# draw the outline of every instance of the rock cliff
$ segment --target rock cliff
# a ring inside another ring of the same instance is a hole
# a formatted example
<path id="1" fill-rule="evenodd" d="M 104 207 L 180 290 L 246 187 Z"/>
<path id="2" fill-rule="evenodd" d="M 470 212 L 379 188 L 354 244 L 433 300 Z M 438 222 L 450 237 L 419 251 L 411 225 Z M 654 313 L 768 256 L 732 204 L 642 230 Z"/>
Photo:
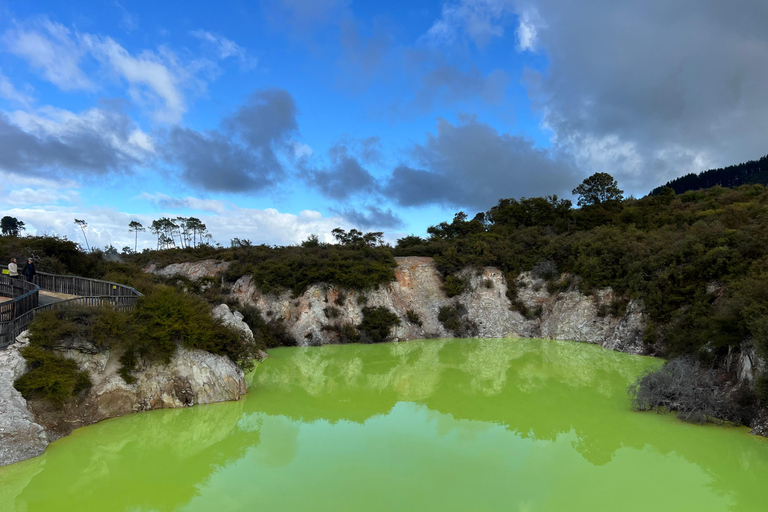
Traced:
<path id="1" fill-rule="evenodd" d="M 0 352 L 0 466 L 37 456 L 44 451 L 49 442 L 45 429 L 36 422 L 32 414 L 27 408 L 27 402 L 13 386 L 14 381 L 23 375 L 26 371 L 26 362 L 18 351 L 27 344 L 25 339 L 19 339 L 17 343 L 13 344 L 6 350 Z"/>
<path id="2" fill-rule="evenodd" d="M 530 310 L 536 311 L 537 315 L 527 317 L 511 309 L 512 304 L 507 295 L 508 285 L 502 272 L 490 266 L 479 271 L 465 270 L 462 275 L 468 285 L 463 293 L 451 299 L 444 294 L 442 278 L 431 258 L 419 257 L 397 257 L 396 280 L 368 291 L 360 292 L 320 284 L 311 286 L 302 296 L 295 298 L 287 291 L 279 295 L 264 295 L 254 284 L 249 276 L 242 277 L 233 286 L 231 296 L 243 305 L 255 305 L 268 317 L 283 318 L 289 331 L 301 345 L 335 343 L 339 335 L 328 327 L 346 323 L 359 324 L 362 319 L 364 307 L 383 306 L 396 313 L 402 322 L 392 330 L 392 339 L 403 340 L 455 336 L 437 320 L 441 307 L 455 307 L 468 328 L 468 334 L 481 337 L 537 337 L 588 342 L 629 353 L 643 353 L 642 338 L 646 322 L 642 304 L 632 300 L 620 317 L 602 314 L 616 297 L 609 288 L 588 296 L 573 290 L 552 294 L 547 291 L 546 282 L 528 272 L 520 274 L 516 279 L 517 298 Z"/>
<path id="3" fill-rule="evenodd" d="M 195 262 L 188 262 L 173 264 L 158 269 L 155 264 L 151 264 L 144 268 L 144 272 L 150 273 L 164 277 L 182 276 L 194 281 L 208 277 L 216 277 L 228 268 L 229 264 L 228 262 L 208 259 Z"/>
<path id="4" fill-rule="evenodd" d="M 121 349 L 101 350 L 80 340 L 64 345 L 56 352 L 76 362 L 80 368 L 88 373 L 93 385 L 74 400 L 59 409 L 47 402 L 36 400 L 25 401 L 13 386 L 13 382 L 25 372 L 26 365 L 18 350 L 26 345 L 26 336 L 22 335 L 16 344 L 6 351 L 0 352 L 0 466 L 39 455 L 49 443 L 67 434 L 76 428 L 114 417 L 146 410 L 184 407 L 238 399 L 247 392 L 243 371 L 225 356 L 219 356 L 200 350 L 177 349 L 169 364 L 143 362 L 135 373 L 136 381 L 128 385 L 119 374 Z M 218 313 L 224 322 L 241 328 L 246 325 L 223 304 Z"/>

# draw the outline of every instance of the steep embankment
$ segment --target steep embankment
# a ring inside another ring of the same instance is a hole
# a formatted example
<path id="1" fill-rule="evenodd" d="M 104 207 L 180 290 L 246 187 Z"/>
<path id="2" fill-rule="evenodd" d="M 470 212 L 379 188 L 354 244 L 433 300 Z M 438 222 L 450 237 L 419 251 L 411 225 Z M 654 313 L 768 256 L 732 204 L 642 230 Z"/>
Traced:
<path id="1" fill-rule="evenodd" d="M 550 291 L 546 280 L 529 272 L 520 273 L 511 284 L 497 268 L 466 269 L 458 274 L 466 284 L 462 293 L 450 298 L 446 296 L 442 277 L 431 258 L 419 257 L 396 257 L 395 280 L 366 291 L 348 290 L 324 284 L 311 285 L 302 295 L 294 297 L 289 290 L 278 294 L 264 294 L 249 275 L 236 280 L 229 293 L 231 298 L 245 306 L 255 306 L 267 320 L 279 320 L 299 345 L 339 343 L 343 325 L 358 326 L 363 320 L 365 307 L 383 307 L 397 315 L 401 323 L 391 329 L 391 337 L 398 341 L 436 337 L 534 337 L 586 342 L 600 345 L 608 349 L 635 354 L 653 354 L 660 347 L 643 343 L 649 320 L 642 301 L 620 298 L 609 288 L 600 289 L 588 295 L 580 292 L 575 279 L 561 278 L 560 283 L 572 282 L 570 286 Z M 737 382 L 752 384 L 763 363 L 749 344 L 745 342 L 740 349 L 730 351 L 725 364 Z M 211 260 L 176 267 L 173 272 L 194 280 L 198 276 L 215 277 L 220 268 Z M 459 330 L 448 329 L 438 316 L 447 309 L 453 310 L 458 318 Z M 755 433 L 765 435 L 767 422 L 763 415 L 752 423 Z M 712 295 L 718 293 L 719 287 L 709 285 L 703 292 Z"/>
<path id="2" fill-rule="evenodd" d="M 128 385 L 119 374 L 121 350 L 117 349 L 100 349 L 93 344 L 76 339 L 64 340 L 54 352 L 76 362 L 79 368 L 87 372 L 93 385 L 75 399 L 59 408 L 46 401 L 34 400 L 27 402 L 13 386 L 13 382 L 26 372 L 26 364 L 19 351 L 28 344 L 25 333 L 7 351 L 0 351 L 0 466 L 40 455 L 49 443 L 68 434 L 74 429 L 106 419 L 146 410 L 183 407 L 238 399 L 247 392 L 243 371 L 228 358 L 203 351 L 178 348 L 168 364 L 142 362 L 134 374 L 136 381 Z M 214 315 L 252 339 L 253 334 L 237 313 L 233 314 L 225 304 L 214 309 Z"/>
<path id="3" fill-rule="evenodd" d="M 525 271 L 516 278 L 517 297 L 531 313 L 527 317 L 511 308 L 512 304 L 507 295 L 508 286 L 503 274 L 490 266 L 479 271 L 465 270 L 463 274 L 469 284 L 461 294 L 452 298 L 447 297 L 443 289 L 443 281 L 431 258 L 419 257 L 397 257 L 396 280 L 368 291 L 358 292 L 320 284 L 314 285 L 299 297 L 293 299 L 288 291 L 277 295 L 264 295 L 248 276 L 241 277 L 233 286 L 231 296 L 244 305 L 255 305 L 265 316 L 285 319 L 286 328 L 301 345 L 335 343 L 339 335 L 328 327 L 346 323 L 359 324 L 362 319 L 364 307 L 384 306 L 395 313 L 402 323 L 392 329 L 392 337 L 397 340 L 439 337 L 453 337 L 456 333 L 448 330 L 438 318 L 441 308 L 456 308 L 466 334 L 481 337 L 537 337 L 588 342 L 629 353 L 643 353 L 642 336 L 645 326 L 645 319 L 641 303 L 632 301 L 620 317 L 600 314 L 615 299 L 611 289 L 600 290 L 590 297 L 573 290 L 550 295 L 545 281 Z"/>

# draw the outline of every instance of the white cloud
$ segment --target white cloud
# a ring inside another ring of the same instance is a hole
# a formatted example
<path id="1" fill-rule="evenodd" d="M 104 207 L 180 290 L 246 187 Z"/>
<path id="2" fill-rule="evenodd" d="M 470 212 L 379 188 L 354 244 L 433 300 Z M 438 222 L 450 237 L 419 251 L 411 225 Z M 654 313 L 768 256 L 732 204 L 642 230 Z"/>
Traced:
<path id="1" fill-rule="evenodd" d="M 500 37 L 504 35 L 506 19 L 513 11 L 514 2 L 510 0 L 462 0 L 457 2 L 443 4 L 440 18 L 434 22 L 425 35 L 427 41 L 439 44 L 451 44 L 458 36 L 462 32 L 469 36 L 477 46 L 482 47 L 486 45 L 495 37 Z"/>
<path id="2" fill-rule="evenodd" d="M 115 1 L 115 6 L 120 14 L 120 27 L 127 32 L 131 32 L 139 28 L 138 17 L 130 12 L 119 2 Z"/>
<path id="3" fill-rule="evenodd" d="M 536 51 L 537 47 L 538 26 L 542 23 L 535 10 L 527 9 L 518 15 L 518 26 L 516 31 L 517 47 L 518 51 Z"/>
<path id="4" fill-rule="evenodd" d="M 166 49 L 159 55 L 151 51 L 145 51 L 136 56 L 131 55 L 126 49 L 109 37 L 103 37 L 86 34 L 81 37 L 84 44 L 96 58 L 128 82 L 131 98 L 138 104 L 155 109 L 153 117 L 160 122 L 178 123 L 187 108 L 181 88 L 184 79 L 189 78 L 184 70 L 175 61 L 175 56 Z"/>
<path id="5" fill-rule="evenodd" d="M 169 210 L 182 210 L 184 209 L 205 211 L 213 213 L 223 214 L 226 210 L 226 206 L 223 202 L 216 200 L 193 198 L 195 197 L 176 198 L 160 193 L 151 194 L 143 191 L 137 198 L 148 201 L 162 208 Z"/>
<path id="6" fill-rule="evenodd" d="M 224 60 L 230 58 L 237 60 L 243 70 L 249 70 L 253 69 L 257 66 L 258 60 L 254 57 L 250 56 L 245 49 L 233 41 L 217 34 L 202 30 L 197 30 L 190 33 L 195 37 L 201 40 L 205 45 L 213 50 L 218 59 Z"/>
<path id="7" fill-rule="evenodd" d="M 16 189 L 6 193 L 3 201 L 8 205 L 29 207 L 32 206 L 66 204 L 78 203 L 80 200 L 79 192 L 71 190 L 43 189 L 22 188 L 24 189 Z"/>
<path id="8" fill-rule="evenodd" d="M 127 158 L 134 161 L 144 161 L 154 153 L 154 143 L 150 136 L 135 125 L 128 117 L 113 111 L 96 108 L 86 110 L 78 114 L 67 110 L 49 106 L 45 106 L 31 112 L 18 110 L 9 114 L 10 120 L 25 132 L 43 140 L 56 140 L 62 142 L 88 137 L 98 141 L 102 147 L 109 148 L 118 158 Z"/>
<path id="9" fill-rule="evenodd" d="M 71 37 L 70 31 L 62 25 L 45 19 L 31 24 L 27 27 L 18 26 L 5 32 L 2 39 L 8 51 L 29 61 L 33 68 L 39 70 L 46 79 L 64 91 L 79 90 L 96 90 L 96 86 L 83 72 L 80 68 L 80 62 L 85 53 L 76 38 Z"/>
<path id="10" fill-rule="evenodd" d="M 27 106 L 33 102 L 33 98 L 17 90 L 7 77 L 0 71 L 0 97 L 22 105 Z"/>
<path id="11" fill-rule="evenodd" d="M 330 242 L 334 240 L 331 232 L 336 226 L 348 229 L 352 227 L 340 217 L 324 217 L 320 212 L 308 210 L 296 214 L 280 212 L 275 209 L 254 209 L 228 206 L 222 213 L 196 216 L 206 225 L 214 240 L 224 246 L 229 246 L 231 238 L 249 239 L 253 244 L 288 245 L 296 244 L 308 238 L 312 234 L 317 234 L 321 241 Z M 109 208 L 66 206 L 49 205 L 44 207 L 19 207 L 6 210 L 7 214 L 24 221 L 27 226 L 27 234 L 48 234 L 64 236 L 85 246 L 81 231 L 74 223 L 75 218 L 87 220 L 88 226 L 86 233 L 90 247 L 102 248 L 111 244 L 119 249 L 125 246 L 133 247 L 134 241 L 133 234 L 129 232 L 128 225 L 133 219 L 147 226 L 151 225 L 152 221 L 162 217 L 175 217 L 179 212 L 163 211 L 152 215 L 121 212 Z M 156 247 L 156 239 L 149 231 L 139 234 L 139 250 Z M 193 198 L 185 198 L 180 201 L 186 201 Z"/>

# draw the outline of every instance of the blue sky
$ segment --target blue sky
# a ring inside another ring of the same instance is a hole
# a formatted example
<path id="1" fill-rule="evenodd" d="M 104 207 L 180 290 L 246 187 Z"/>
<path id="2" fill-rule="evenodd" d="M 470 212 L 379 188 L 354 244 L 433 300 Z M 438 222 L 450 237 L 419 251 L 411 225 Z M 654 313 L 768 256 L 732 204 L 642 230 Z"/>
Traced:
<path id="1" fill-rule="evenodd" d="M 0 0 L 0 199 L 3 212 L 25 221 L 31 233 L 59 234 L 81 241 L 74 218 L 87 219 L 92 246 L 130 245 L 129 221 L 148 223 L 162 216 L 194 215 L 205 221 L 216 241 L 226 246 L 233 236 L 267 244 L 295 244 L 314 232 L 327 240 L 334 226 L 384 231 L 389 241 L 408 233 L 419 234 L 462 209 L 471 215 L 489 208 L 500 198 L 556 194 L 570 198 L 570 190 L 595 171 L 611 172 L 628 194 L 640 195 L 673 177 L 759 157 L 767 153 L 768 101 L 764 92 L 768 77 L 768 8 L 763 1 L 744 1 L 737 12 L 714 0 L 585 1 L 576 6 L 565 0 L 463 0 L 439 2 L 359 2 L 348 0 L 266 0 L 259 2 L 5 2 Z M 153 237 L 146 233 L 140 245 L 153 246 Z"/>

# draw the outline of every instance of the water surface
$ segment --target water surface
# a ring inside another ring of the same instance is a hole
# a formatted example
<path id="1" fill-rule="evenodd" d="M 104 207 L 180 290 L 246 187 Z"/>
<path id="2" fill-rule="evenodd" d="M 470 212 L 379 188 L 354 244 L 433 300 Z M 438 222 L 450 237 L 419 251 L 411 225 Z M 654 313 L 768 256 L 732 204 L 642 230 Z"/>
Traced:
<path id="1" fill-rule="evenodd" d="M 630 411 L 626 387 L 636 376 L 659 361 L 606 351 L 591 345 L 546 340 L 476 339 L 468 340 L 431 340 L 394 344 L 275 349 L 253 374 L 249 395 L 239 402 L 131 415 L 81 429 L 51 445 L 43 456 L 0 469 L 0 511 L 272 511 L 498 511 L 760 511 L 768 509 L 768 441 L 748 435 L 746 429 L 686 425 L 670 416 Z"/>

